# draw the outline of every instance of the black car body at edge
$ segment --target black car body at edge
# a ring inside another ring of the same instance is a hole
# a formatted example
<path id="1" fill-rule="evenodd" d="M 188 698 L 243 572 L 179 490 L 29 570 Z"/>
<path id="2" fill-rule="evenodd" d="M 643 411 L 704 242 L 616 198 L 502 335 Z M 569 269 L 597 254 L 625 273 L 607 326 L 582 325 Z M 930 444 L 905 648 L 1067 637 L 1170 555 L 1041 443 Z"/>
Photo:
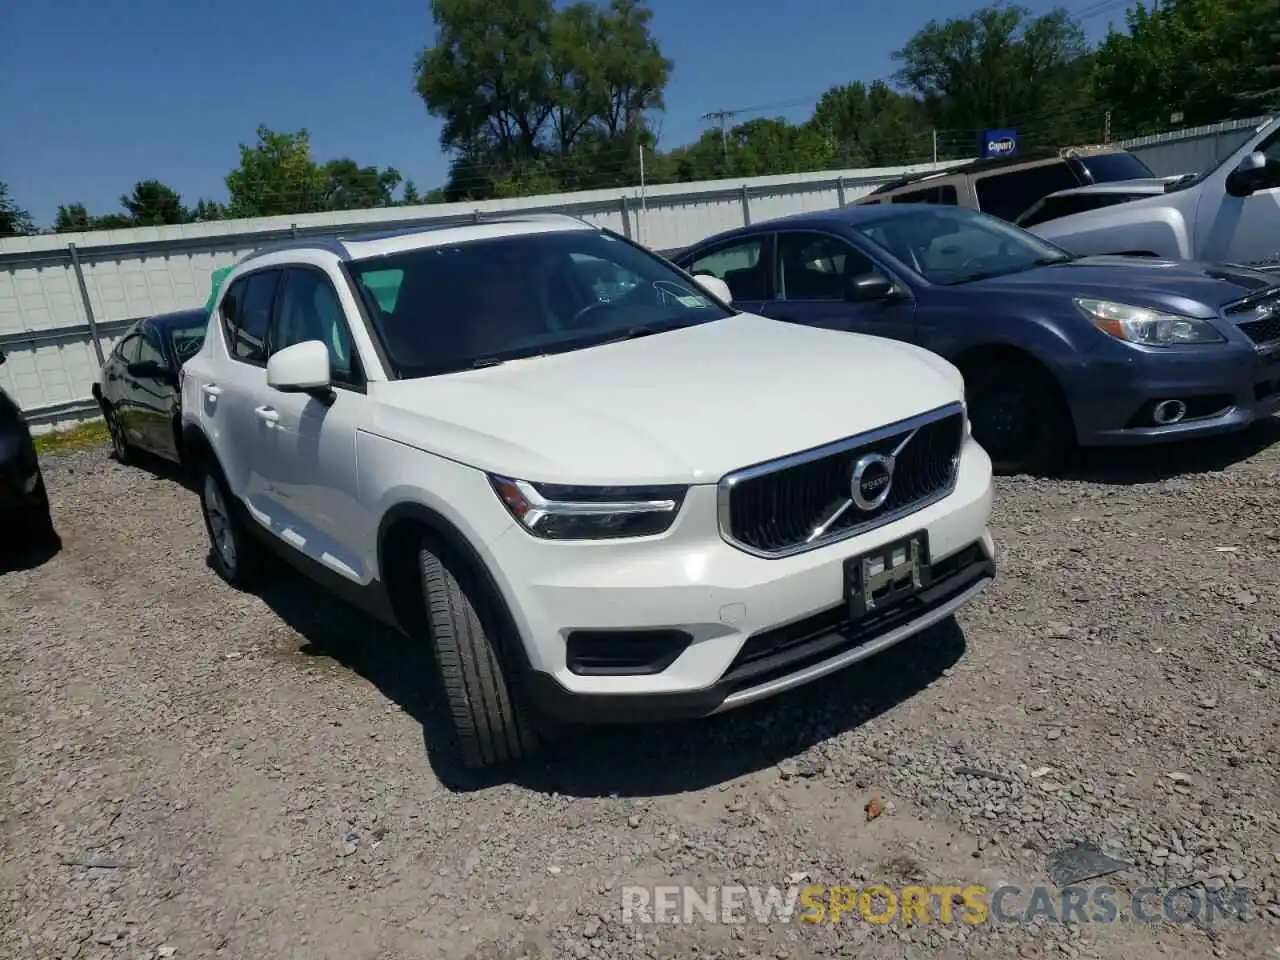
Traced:
<path id="1" fill-rule="evenodd" d="M 0 387 L 0 553 L 37 544 L 52 539 L 54 533 L 48 496 L 29 424 L 14 399 Z M 5 362 L 5 354 L 0 350 L 0 364 Z"/>
<path id="2" fill-rule="evenodd" d="M 122 463 L 128 463 L 136 449 L 181 464 L 179 377 L 182 363 L 200 347 L 207 329 L 208 313 L 202 308 L 151 316 L 139 321 L 126 331 L 106 359 L 92 393 L 102 412 L 111 436 L 115 456 Z"/>

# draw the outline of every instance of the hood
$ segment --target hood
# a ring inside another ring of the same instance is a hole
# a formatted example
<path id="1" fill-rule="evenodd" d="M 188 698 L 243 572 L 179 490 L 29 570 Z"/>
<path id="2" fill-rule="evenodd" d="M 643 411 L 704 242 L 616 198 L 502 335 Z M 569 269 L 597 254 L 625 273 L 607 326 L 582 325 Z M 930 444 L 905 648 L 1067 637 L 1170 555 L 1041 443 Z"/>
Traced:
<path id="1" fill-rule="evenodd" d="M 627 341 L 449 375 L 368 385 L 376 407 L 370 431 L 484 470 L 535 481 L 590 484 L 713 483 L 729 471 L 858 434 L 963 399 L 962 379 L 952 364 L 917 347 L 885 339 L 795 325 L 741 313 L 724 320 Z"/>
<path id="2" fill-rule="evenodd" d="M 967 284 L 953 289 L 969 289 L 976 295 L 987 297 L 994 293 L 1017 295 L 1038 293 L 1093 297 L 1202 317 L 1216 316 L 1223 306 L 1269 288 L 1280 290 L 1280 277 L 1237 265 L 1140 257 L 1092 256 L 1068 262 Z"/>

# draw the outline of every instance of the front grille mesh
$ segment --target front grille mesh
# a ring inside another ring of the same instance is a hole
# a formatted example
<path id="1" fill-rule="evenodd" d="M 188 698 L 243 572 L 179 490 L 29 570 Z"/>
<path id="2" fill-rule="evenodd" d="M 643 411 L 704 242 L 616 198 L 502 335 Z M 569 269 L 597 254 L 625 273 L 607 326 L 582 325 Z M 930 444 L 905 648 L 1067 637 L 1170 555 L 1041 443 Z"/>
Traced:
<path id="1" fill-rule="evenodd" d="M 1254 296 L 1226 306 L 1223 312 L 1228 319 L 1239 320 L 1238 328 L 1257 344 L 1266 344 L 1280 340 L 1280 293 L 1270 292 L 1262 296 Z M 1259 306 L 1269 305 L 1275 311 L 1266 316 L 1252 320 L 1238 318 L 1254 315 Z"/>
<path id="2" fill-rule="evenodd" d="M 815 459 L 781 465 L 777 470 L 746 476 L 733 482 L 722 496 L 728 496 L 727 511 L 721 511 L 725 537 L 750 551 L 772 556 L 799 551 L 813 532 L 839 505 L 848 501 L 854 463 L 867 453 L 890 454 L 914 428 L 917 432 L 898 455 L 889 497 L 881 507 L 868 513 L 851 504 L 815 545 L 866 529 L 921 508 L 947 494 L 954 482 L 957 458 L 964 440 L 964 414 L 960 409 L 947 408 L 925 422 L 904 424 L 902 428 L 859 444 L 856 437 L 836 451 Z"/>

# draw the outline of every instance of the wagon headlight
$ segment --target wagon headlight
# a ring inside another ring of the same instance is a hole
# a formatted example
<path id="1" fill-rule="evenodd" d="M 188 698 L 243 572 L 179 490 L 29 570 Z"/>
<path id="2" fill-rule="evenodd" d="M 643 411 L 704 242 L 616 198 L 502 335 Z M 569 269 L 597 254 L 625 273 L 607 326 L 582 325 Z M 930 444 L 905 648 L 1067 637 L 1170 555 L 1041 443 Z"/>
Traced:
<path id="1" fill-rule="evenodd" d="M 533 535 L 550 540 L 595 540 L 653 536 L 663 533 L 673 525 L 688 488 L 674 485 L 626 487 L 606 487 L 535 483 L 497 476 L 489 476 L 491 485 L 512 516 Z"/>
<path id="2" fill-rule="evenodd" d="M 1104 300 L 1085 298 L 1075 298 L 1074 303 L 1099 330 L 1119 340 L 1136 344 L 1161 347 L 1188 344 L 1203 344 L 1225 342 L 1225 337 L 1207 320 L 1165 313 L 1147 308 Z"/>

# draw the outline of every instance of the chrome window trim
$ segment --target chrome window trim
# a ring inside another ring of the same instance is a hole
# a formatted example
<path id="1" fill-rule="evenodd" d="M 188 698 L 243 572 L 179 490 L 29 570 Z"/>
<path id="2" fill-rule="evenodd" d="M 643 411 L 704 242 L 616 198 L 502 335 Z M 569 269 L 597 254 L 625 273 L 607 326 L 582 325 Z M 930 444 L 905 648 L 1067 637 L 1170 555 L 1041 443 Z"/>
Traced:
<path id="1" fill-rule="evenodd" d="M 966 416 L 963 402 L 954 402 L 907 419 L 825 445 L 732 471 L 721 478 L 717 485 L 717 518 L 720 535 L 726 543 L 748 554 L 765 559 L 777 559 L 794 556 L 837 543 L 871 531 L 918 512 L 944 499 L 953 493 L 958 480 L 959 448 L 953 459 L 950 478 L 946 485 L 928 497 L 855 526 L 807 542 L 803 541 L 775 551 L 761 550 L 741 542 L 732 535 L 730 501 L 733 489 L 741 482 L 828 457 L 902 433 L 907 433 L 957 414 Z M 962 423 L 960 449 L 964 445 L 966 433 Z"/>

